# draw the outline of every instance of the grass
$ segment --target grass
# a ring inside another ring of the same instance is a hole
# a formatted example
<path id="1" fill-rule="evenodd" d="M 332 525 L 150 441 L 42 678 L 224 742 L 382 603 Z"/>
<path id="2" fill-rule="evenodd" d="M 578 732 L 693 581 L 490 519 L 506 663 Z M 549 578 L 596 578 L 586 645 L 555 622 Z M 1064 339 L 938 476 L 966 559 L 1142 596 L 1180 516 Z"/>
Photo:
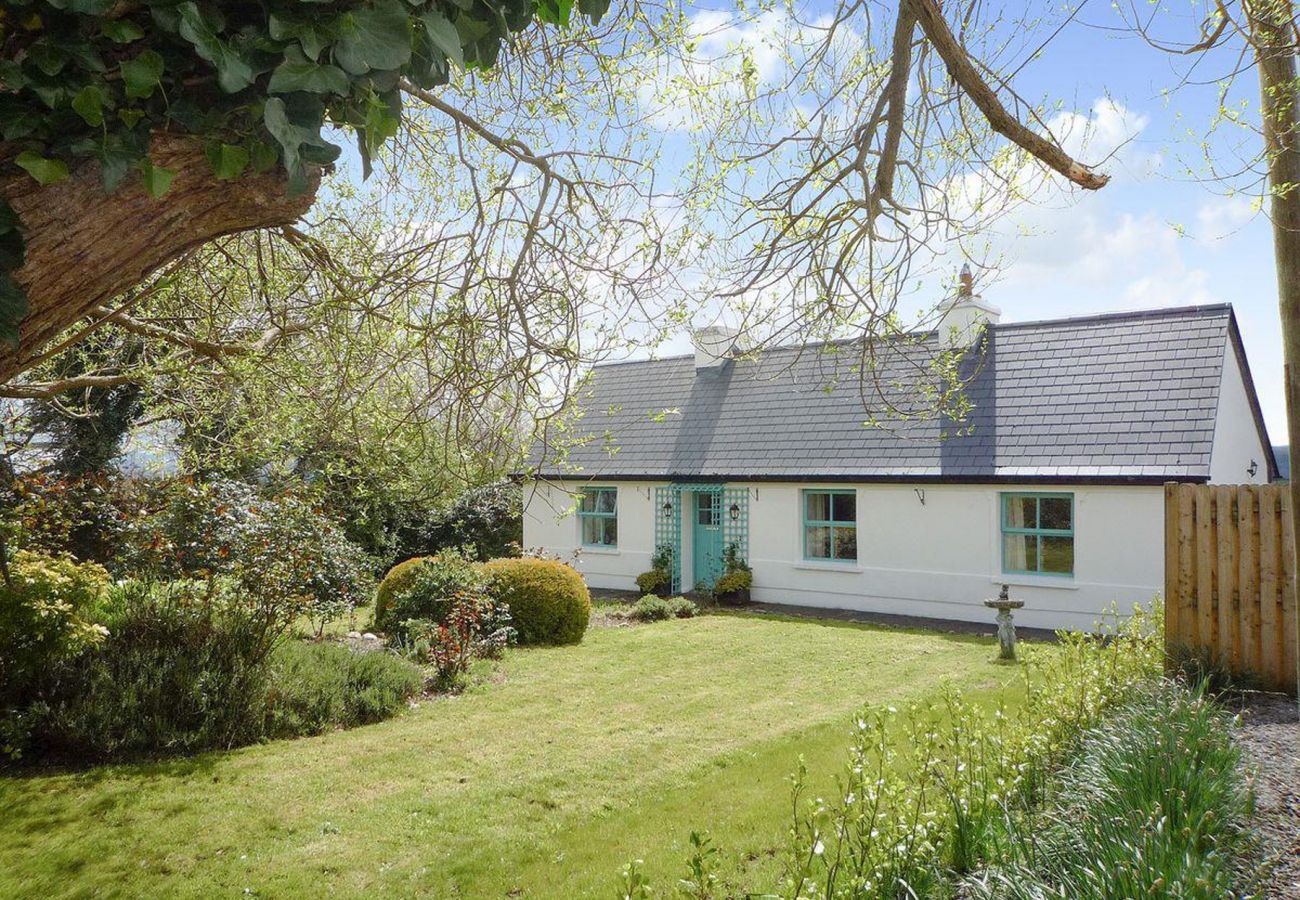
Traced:
<path id="1" fill-rule="evenodd" d="M 834 773 L 845 759 L 851 713 L 863 702 L 900 702 L 938 690 L 946 679 L 989 703 L 1018 694 L 1015 668 L 996 665 L 991 640 L 794 618 L 728 614 L 628 628 L 592 629 L 579 647 L 513 651 L 484 682 L 459 697 L 429 701 L 395 719 L 369 727 L 180 761 L 0 777 L 0 896 L 214 896 L 252 891 L 255 895 L 610 896 L 625 861 L 641 857 L 652 880 L 667 888 L 681 873 L 692 828 L 708 829 L 723 852 L 720 872 L 732 887 L 769 885 L 776 874 L 789 813 L 787 777 L 803 754 L 812 772 Z"/>
<path id="2" fill-rule="evenodd" d="M 1255 846 L 1248 824 L 1252 803 L 1241 769 L 1241 753 L 1233 742 L 1226 714 L 1200 692 L 1169 684 L 1149 687 L 1083 737 L 1077 758 L 1057 776 L 1058 783 L 1044 810 L 1031 812 L 1012 832 L 1008 845 L 1010 859 L 974 885 L 973 896 L 1020 900 L 1062 895 L 1066 891 L 1077 900 L 1104 900 L 1116 897 L 1229 897 L 1250 895 Z"/>

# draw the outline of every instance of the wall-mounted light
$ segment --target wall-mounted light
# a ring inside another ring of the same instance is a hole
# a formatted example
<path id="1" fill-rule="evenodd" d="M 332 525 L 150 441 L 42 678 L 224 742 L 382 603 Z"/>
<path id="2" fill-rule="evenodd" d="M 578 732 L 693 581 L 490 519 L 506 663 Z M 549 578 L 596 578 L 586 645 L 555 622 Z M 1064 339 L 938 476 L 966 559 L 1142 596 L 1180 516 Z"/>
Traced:
<path id="1" fill-rule="evenodd" d="M 734 521 L 738 520 L 740 515 L 740 508 L 738 503 L 733 502 L 729 509 L 731 519 Z"/>
<path id="2" fill-rule="evenodd" d="M 1258 470 L 1258 464 L 1253 458 L 1247 468 L 1248 476 L 1254 477 Z"/>
<path id="3" fill-rule="evenodd" d="M 671 518 L 673 506 L 672 501 L 666 501 L 663 505 L 662 510 L 664 519 L 668 519 Z"/>

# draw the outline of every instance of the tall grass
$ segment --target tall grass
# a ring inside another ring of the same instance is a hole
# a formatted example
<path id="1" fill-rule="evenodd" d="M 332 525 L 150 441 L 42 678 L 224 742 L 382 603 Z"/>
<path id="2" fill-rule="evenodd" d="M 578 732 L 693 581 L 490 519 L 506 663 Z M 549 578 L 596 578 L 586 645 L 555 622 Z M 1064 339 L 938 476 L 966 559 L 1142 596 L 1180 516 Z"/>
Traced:
<path id="1" fill-rule="evenodd" d="M 892 708 L 866 710 L 856 721 L 847 768 L 832 799 L 805 797 L 806 772 L 801 770 L 793 780 L 793 821 L 786 878 L 779 895 L 791 898 L 896 898 L 946 895 L 954 881 L 994 860 L 1005 835 L 1007 807 L 1026 808 L 1040 801 L 1052 774 L 1077 748 L 1081 739 L 1111 709 L 1124 702 L 1162 671 L 1159 609 L 1141 612 L 1103 635 L 1063 634 L 1061 645 L 1044 653 L 1027 649 L 1025 702 L 1013 713 L 980 710 L 952 691 L 936 702 L 899 711 Z"/>
<path id="2" fill-rule="evenodd" d="M 1226 716 L 1200 692 L 1167 683 L 1147 688 L 1087 734 L 1073 763 L 1058 774 L 1056 791 L 1042 807 L 1009 817 L 1004 862 L 969 884 L 972 897 L 1028 900 L 1069 897 L 1079 900 L 1119 900 L 1138 897 L 1216 898 L 1238 896 L 1244 880 L 1238 860 L 1249 859 L 1251 840 L 1245 824 L 1251 808 Z"/>

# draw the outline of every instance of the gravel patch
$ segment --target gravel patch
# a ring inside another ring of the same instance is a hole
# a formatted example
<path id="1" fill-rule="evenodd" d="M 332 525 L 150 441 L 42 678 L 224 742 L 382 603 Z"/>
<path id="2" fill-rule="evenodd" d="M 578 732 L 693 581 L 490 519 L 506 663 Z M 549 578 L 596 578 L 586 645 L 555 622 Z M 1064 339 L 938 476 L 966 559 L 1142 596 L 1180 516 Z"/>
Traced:
<path id="1" fill-rule="evenodd" d="M 1238 738 L 1256 795 L 1257 812 L 1254 824 L 1264 842 L 1266 856 L 1271 868 L 1267 884 L 1260 896 L 1269 900 L 1300 900 L 1300 708 L 1295 700 L 1280 694 L 1247 694 L 1240 711 L 1242 723 Z"/>

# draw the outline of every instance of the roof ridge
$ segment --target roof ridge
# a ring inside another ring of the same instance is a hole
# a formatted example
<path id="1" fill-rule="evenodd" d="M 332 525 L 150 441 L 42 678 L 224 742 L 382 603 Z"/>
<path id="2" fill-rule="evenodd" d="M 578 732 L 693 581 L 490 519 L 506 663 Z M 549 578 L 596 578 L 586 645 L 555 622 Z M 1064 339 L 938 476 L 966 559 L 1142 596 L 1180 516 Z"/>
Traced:
<path id="1" fill-rule="evenodd" d="M 1033 327 L 1074 325 L 1128 319 L 1139 320 L 1179 316 L 1185 316 L 1190 313 L 1205 315 L 1214 313 L 1233 312 L 1232 304 L 1227 302 L 1209 304 L 1192 304 L 1176 307 L 1156 308 L 1100 313 L 1016 322 L 999 322 L 991 327 L 996 331 Z M 759 353 L 811 350 L 862 341 L 863 337 L 847 337 L 802 343 L 781 344 L 760 348 Z M 592 368 L 605 368 L 624 365 L 679 361 L 693 358 L 694 352 L 642 359 L 628 359 L 595 363 Z M 935 328 L 903 333 L 914 338 L 923 339 L 934 334 Z M 878 336 L 869 340 L 881 340 Z"/>
<path id="2" fill-rule="evenodd" d="M 1227 302 L 1209 304 L 1194 304 L 1175 307 L 1155 308 L 1090 314 L 1057 318 L 1000 323 L 993 326 L 997 331 L 1026 327 L 1053 325 L 1074 325 L 1084 323 L 1125 319 L 1150 319 L 1177 316 L 1184 316 L 1190 313 L 1201 314 L 1232 312 L 1232 304 Z"/>

